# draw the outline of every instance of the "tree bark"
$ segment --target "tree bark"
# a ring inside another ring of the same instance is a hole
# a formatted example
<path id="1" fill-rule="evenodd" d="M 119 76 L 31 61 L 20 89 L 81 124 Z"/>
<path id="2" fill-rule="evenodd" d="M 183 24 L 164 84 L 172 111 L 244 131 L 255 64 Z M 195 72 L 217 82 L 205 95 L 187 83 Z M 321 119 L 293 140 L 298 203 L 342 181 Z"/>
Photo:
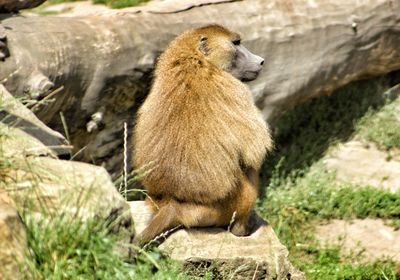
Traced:
<path id="1" fill-rule="evenodd" d="M 120 172 L 123 160 L 123 123 L 127 122 L 130 127 L 134 124 L 135 112 L 148 92 L 154 63 L 157 57 L 165 48 L 171 39 L 186 29 L 213 23 L 219 23 L 242 33 L 244 44 L 253 52 L 265 58 L 265 67 L 258 79 L 248 84 L 267 122 L 273 124 L 284 111 L 310 98 L 331 92 L 337 88 L 357 79 L 384 74 L 400 68 L 400 0 L 376 0 L 354 1 L 334 0 L 308 1 L 298 0 L 294 1 L 276 0 L 218 1 L 180 1 L 180 6 L 168 6 L 156 5 L 82 17 L 3 17 L 2 23 L 6 31 L 10 56 L 0 63 L 0 80 L 14 96 L 29 96 L 35 99 L 43 99 L 55 89 L 63 87 L 54 97 L 54 102 L 41 108 L 35 113 L 51 127 L 63 133 L 60 111 L 64 117 L 70 140 L 77 151 L 86 146 L 77 158 L 104 165 L 114 176 Z"/>

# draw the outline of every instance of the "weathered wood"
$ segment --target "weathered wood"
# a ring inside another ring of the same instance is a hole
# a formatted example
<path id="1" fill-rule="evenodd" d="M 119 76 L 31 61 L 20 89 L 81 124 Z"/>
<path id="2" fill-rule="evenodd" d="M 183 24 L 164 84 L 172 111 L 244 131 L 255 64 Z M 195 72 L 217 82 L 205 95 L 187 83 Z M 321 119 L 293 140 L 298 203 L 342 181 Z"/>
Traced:
<path id="1" fill-rule="evenodd" d="M 65 87 L 56 97 L 56 102 L 42 108 L 37 114 L 47 124 L 59 131 L 64 131 L 59 114 L 63 112 L 68 128 L 70 139 L 76 151 L 87 146 L 80 156 L 81 160 L 103 164 L 114 175 L 120 172 L 122 164 L 123 124 L 126 120 L 132 126 L 135 111 L 147 93 L 151 79 L 151 72 L 156 58 L 174 36 L 189 28 L 214 22 L 222 24 L 242 33 L 244 38 L 243 43 L 253 52 L 266 58 L 265 68 L 258 79 L 250 84 L 258 105 L 268 122 L 272 123 L 286 110 L 312 97 L 328 93 L 351 81 L 370 76 L 381 75 L 400 68 L 400 0 L 369 0 L 363 1 L 323 0 L 319 1 L 250 0 L 246 1 L 214 1 L 209 5 L 203 0 L 200 6 L 188 5 L 187 1 L 179 1 L 185 8 L 177 6 L 175 10 L 156 5 L 149 8 L 136 8 L 77 18 L 49 17 L 11 17 L 4 19 L 2 23 L 6 28 L 11 57 L 0 63 L 0 79 L 11 93 L 18 96 L 30 94 L 32 98 L 44 98 L 52 88 Z"/>

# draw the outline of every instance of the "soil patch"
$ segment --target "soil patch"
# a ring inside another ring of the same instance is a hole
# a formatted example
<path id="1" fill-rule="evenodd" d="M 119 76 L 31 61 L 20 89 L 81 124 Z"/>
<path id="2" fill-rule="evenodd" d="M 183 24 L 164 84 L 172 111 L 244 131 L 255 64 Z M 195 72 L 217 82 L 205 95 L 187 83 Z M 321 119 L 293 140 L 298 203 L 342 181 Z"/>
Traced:
<path id="1" fill-rule="evenodd" d="M 342 253 L 346 255 L 350 254 L 354 254 L 356 261 L 372 261 L 381 258 L 389 257 L 395 261 L 400 263 L 400 231 L 385 225 L 383 221 L 378 219 L 356 219 L 351 221 L 337 220 L 332 220 L 327 224 L 318 226 L 316 232 L 317 237 L 323 245 L 331 244 L 340 246 Z"/>
<path id="2" fill-rule="evenodd" d="M 336 171 L 337 180 L 364 186 L 368 185 L 395 192 L 400 188 L 400 162 L 397 155 L 390 160 L 388 153 L 379 150 L 373 143 L 369 143 L 357 140 L 353 140 L 339 145 L 324 161 L 328 169 Z"/>

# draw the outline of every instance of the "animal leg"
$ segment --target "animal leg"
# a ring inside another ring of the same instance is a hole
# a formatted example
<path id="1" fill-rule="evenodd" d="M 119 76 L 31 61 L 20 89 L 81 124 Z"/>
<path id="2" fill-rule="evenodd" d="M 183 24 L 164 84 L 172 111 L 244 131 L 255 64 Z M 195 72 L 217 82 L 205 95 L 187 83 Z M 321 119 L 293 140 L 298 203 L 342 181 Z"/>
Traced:
<path id="1" fill-rule="evenodd" d="M 236 205 L 235 209 L 236 213 L 235 218 L 231 231 L 234 235 L 238 236 L 242 236 L 249 235 L 251 230 L 249 224 L 249 223 L 253 222 L 248 220 L 255 216 L 252 214 L 255 203 L 258 193 L 258 176 L 257 171 L 253 169 L 249 169 L 242 177 L 239 184 L 239 189 L 237 197 L 235 200 Z"/>
<path id="2" fill-rule="evenodd" d="M 176 209 L 172 203 L 168 203 L 160 208 L 156 214 L 152 219 L 150 223 L 142 232 L 138 238 L 140 244 L 142 245 L 150 241 L 160 234 L 179 225 L 179 222 L 177 218 Z"/>
<path id="3" fill-rule="evenodd" d="M 160 208 L 149 224 L 139 236 L 139 243 L 143 245 L 162 233 L 179 225 L 182 225 L 187 228 L 194 227 L 223 226 L 228 224 L 232 214 L 233 213 L 223 207 L 212 205 L 202 205 L 191 203 L 183 203 L 172 200 Z"/>

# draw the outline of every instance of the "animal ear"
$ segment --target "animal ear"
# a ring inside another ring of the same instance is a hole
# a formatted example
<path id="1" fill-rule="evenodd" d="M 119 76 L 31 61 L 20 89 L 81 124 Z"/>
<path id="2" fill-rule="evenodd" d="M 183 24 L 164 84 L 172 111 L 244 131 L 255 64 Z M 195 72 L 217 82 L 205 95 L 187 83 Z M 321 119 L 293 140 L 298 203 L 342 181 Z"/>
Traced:
<path id="1" fill-rule="evenodd" d="M 207 44 L 208 38 L 206 36 L 202 35 L 201 35 L 199 39 L 199 47 L 200 53 L 201 51 L 204 55 L 208 55 L 209 49 L 207 48 Z"/>

